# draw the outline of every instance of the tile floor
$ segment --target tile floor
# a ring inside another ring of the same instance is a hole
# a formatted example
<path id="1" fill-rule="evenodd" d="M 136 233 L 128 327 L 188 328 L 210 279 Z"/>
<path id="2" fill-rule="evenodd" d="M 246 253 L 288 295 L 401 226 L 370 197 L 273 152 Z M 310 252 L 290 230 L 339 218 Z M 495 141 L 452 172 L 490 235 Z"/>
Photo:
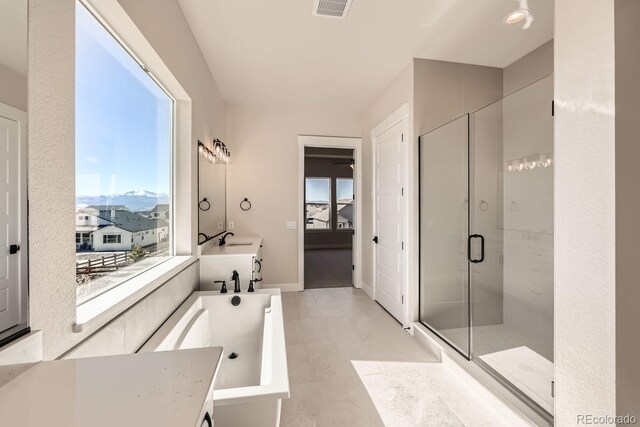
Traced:
<path id="1" fill-rule="evenodd" d="M 281 427 L 361 426 L 508 426 L 501 418 L 433 355 L 403 330 L 399 323 L 361 291 L 353 288 L 330 288 L 283 293 L 287 353 L 291 388 L 291 398 L 283 401 Z"/>

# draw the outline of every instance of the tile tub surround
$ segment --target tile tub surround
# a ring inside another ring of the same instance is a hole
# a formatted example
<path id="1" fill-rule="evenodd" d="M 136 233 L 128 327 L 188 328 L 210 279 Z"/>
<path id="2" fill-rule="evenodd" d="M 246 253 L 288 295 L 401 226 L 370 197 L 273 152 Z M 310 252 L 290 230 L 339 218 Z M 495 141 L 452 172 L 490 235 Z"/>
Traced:
<path id="1" fill-rule="evenodd" d="M 387 313 L 362 291 L 354 288 L 332 288 L 283 293 L 283 302 L 291 397 L 283 402 L 281 426 L 403 426 L 482 425 L 505 426 L 509 425 L 451 371 L 412 337 Z"/>

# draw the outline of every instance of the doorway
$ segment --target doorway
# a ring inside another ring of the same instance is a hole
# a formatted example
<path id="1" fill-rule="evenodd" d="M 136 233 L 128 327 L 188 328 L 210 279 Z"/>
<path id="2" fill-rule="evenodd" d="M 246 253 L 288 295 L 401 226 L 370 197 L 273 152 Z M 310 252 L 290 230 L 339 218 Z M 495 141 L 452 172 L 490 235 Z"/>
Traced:
<path id="1" fill-rule="evenodd" d="M 407 195 L 406 184 L 408 129 L 408 115 L 403 107 L 372 131 L 373 159 L 373 225 L 374 299 L 398 321 L 404 325 L 405 313 L 405 293 L 407 265 L 406 222 L 406 199 Z"/>
<path id="2" fill-rule="evenodd" d="M 1 151 L 0 160 L 6 180 L 1 187 L 0 210 L 6 214 L 2 216 L 1 225 L 5 232 L 0 235 L 0 246 L 5 246 L 0 271 L 0 345 L 28 332 L 27 321 L 28 314 L 27 271 L 27 232 L 26 171 L 26 113 L 4 104 L 0 103 L 0 142 L 5 149 Z"/>
<path id="3" fill-rule="evenodd" d="M 351 287 L 359 287 L 359 235 L 358 228 L 360 211 L 357 198 L 359 182 L 358 158 L 361 139 L 351 138 L 319 137 L 304 137 L 300 136 L 300 175 L 299 267 L 300 289 Z"/>

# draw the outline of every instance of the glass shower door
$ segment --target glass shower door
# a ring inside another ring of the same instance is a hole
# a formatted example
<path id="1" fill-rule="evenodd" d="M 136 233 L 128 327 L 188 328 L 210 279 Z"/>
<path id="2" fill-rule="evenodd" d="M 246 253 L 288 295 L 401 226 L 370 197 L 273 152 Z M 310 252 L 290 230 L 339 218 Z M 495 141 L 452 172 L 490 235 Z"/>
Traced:
<path id="1" fill-rule="evenodd" d="M 553 413 L 552 383 L 553 379 L 553 124 L 552 110 L 553 79 L 549 76 L 471 115 L 471 206 L 470 210 L 471 232 L 483 236 L 484 246 L 474 248 L 471 259 L 483 258 L 483 262 L 472 262 L 470 273 L 471 292 L 472 358 L 516 389 L 532 403 L 549 414 Z"/>
<path id="2" fill-rule="evenodd" d="M 469 359 L 470 346 L 469 270 L 467 256 L 467 243 L 469 227 L 469 116 L 465 115 L 419 138 L 420 188 L 420 295 L 419 320 L 434 332 L 447 341 L 459 352 Z"/>

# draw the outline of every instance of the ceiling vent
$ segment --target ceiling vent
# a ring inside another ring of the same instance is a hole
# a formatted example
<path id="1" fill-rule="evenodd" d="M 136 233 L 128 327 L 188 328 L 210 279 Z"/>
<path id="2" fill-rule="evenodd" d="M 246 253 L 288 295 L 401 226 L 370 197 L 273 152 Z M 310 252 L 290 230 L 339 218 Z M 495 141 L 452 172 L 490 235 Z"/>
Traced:
<path id="1" fill-rule="evenodd" d="M 346 17 L 350 7 L 352 0 L 314 0 L 314 5 L 312 14 L 316 16 L 339 19 Z"/>

